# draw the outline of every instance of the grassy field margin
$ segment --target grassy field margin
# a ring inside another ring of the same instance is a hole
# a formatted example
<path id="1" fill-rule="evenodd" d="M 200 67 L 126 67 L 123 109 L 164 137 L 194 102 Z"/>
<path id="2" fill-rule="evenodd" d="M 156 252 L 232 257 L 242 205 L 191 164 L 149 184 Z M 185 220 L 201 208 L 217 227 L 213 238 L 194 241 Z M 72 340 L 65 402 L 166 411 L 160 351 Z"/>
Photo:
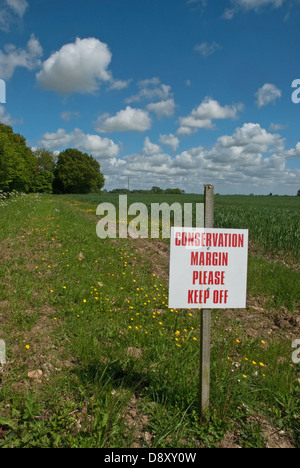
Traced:
<path id="1" fill-rule="evenodd" d="M 112 239 L 101 240 L 96 237 L 96 199 L 75 197 L 41 196 L 24 196 L 10 201 L 7 206 L 1 207 L 0 234 L 1 249 L 0 258 L 0 339 L 5 339 L 7 350 L 7 363 L 0 372 L 0 447 L 204 447 L 227 446 L 253 447 L 276 446 L 299 447 L 299 367 L 291 362 L 293 339 L 299 338 L 299 271 L 277 259 L 272 259 L 255 251 L 251 254 L 249 264 L 248 307 L 246 311 L 214 312 L 212 330 L 212 389 L 211 408 L 205 420 L 198 421 L 199 311 L 169 310 L 167 294 L 168 246 L 161 242 Z"/>

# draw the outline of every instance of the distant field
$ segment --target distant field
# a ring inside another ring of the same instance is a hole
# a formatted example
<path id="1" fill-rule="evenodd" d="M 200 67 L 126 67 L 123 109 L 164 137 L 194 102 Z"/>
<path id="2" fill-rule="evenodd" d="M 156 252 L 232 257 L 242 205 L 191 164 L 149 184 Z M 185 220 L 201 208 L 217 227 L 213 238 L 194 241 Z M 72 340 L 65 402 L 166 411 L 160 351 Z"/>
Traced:
<path id="1" fill-rule="evenodd" d="M 300 197 L 278 196 L 227 196 L 215 195 L 215 228 L 232 228 L 249 229 L 249 237 L 259 250 L 268 253 L 283 255 L 287 259 L 300 260 Z M 128 204 L 138 202 L 143 203 L 148 207 L 149 217 L 151 203 L 161 203 L 165 202 L 170 204 L 177 202 L 181 204 L 188 203 L 203 203 L 203 195 L 160 195 L 128 194 Z M 115 194 L 92 195 L 72 195 L 72 201 L 82 202 L 95 209 L 99 203 L 109 202 L 118 207 L 119 196 Z"/>

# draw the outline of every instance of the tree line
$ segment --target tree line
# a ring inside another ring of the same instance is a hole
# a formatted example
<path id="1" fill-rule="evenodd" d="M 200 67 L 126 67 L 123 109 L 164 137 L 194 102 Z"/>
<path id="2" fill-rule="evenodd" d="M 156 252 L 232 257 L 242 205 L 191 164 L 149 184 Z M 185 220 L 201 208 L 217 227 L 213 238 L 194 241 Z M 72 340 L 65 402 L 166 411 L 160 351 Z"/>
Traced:
<path id="1" fill-rule="evenodd" d="M 12 127 L 0 123 L 0 190 L 7 192 L 15 190 L 19 192 L 58 193 L 83 193 L 98 192 L 104 187 L 105 181 L 104 177 L 101 171 L 100 164 L 91 156 L 76 149 L 69 148 L 62 152 L 57 156 L 53 152 L 40 148 L 33 150 L 29 148 L 24 137 L 14 132 Z"/>
<path id="2" fill-rule="evenodd" d="M 127 194 L 131 193 L 131 194 L 135 193 L 144 194 L 171 194 L 180 195 L 185 193 L 185 191 L 178 188 L 172 188 L 162 189 L 158 187 L 154 186 L 149 190 L 145 189 L 137 189 L 129 190 L 124 188 L 120 188 L 112 189 L 109 193 L 123 194 Z"/>

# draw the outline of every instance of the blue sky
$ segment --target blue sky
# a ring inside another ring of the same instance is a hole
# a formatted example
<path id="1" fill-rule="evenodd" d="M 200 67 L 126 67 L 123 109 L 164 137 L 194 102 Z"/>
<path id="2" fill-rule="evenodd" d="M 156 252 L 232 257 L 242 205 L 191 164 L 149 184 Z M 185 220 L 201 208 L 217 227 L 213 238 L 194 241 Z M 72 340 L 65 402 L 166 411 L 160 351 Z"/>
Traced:
<path id="1" fill-rule="evenodd" d="M 60 0 L 0 0 L 0 78 L 6 82 L 6 103 L 0 104 L 0 120 L 25 136 L 31 148 L 41 147 L 58 152 L 69 147 L 75 147 L 94 156 L 100 163 L 106 179 L 106 188 L 127 187 L 128 176 L 131 188 L 178 187 L 188 192 L 201 193 L 205 183 L 214 184 L 218 193 L 263 194 L 269 193 L 295 195 L 300 188 L 300 102 L 300 83 L 293 89 L 292 82 L 300 78 L 299 58 L 300 54 L 300 0 Z"/>

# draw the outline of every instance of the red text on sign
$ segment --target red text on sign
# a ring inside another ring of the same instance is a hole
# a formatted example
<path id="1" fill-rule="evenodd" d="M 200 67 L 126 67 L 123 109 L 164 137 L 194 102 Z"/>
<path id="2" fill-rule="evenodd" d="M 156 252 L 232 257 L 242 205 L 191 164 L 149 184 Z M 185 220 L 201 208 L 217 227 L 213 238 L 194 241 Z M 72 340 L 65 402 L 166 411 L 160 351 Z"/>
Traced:
<path id="1" fill-rule="evenodd" d="M 208 290 L 188 290 L 188 304 L 200 304 L 198 305 L 206 304 L 210 296 L 210 291 Z"/>
<path id="2" fill-rule="evenodd" d="M 193 285 L 197 283 L 197 284 L 202 285 L 224 285 L 225 275 L 225 271 L 193 271 Z"/>

